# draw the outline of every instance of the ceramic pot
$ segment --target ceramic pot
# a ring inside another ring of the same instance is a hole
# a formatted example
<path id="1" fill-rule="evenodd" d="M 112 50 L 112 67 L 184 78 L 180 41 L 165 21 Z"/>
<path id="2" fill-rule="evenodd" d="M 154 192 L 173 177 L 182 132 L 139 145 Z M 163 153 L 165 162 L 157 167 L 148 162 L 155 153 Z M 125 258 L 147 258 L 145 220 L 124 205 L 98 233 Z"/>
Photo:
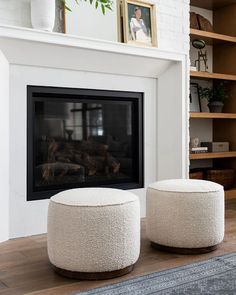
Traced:
<path id="1" fill-rule="evenodd" d="M 215 101 L 210 103 L 209 102 L 208 106 L 210 110 L 210 112 L 215 113 L 221 113 L 223 109 L 224 105 L 225 104 L 219 101 Z"/>
<path id="2" fill-rule="evenodd" d="M 52 31 L 54 26 L 55 20 L 55 0 L 31 0 L 31 20 L 33 28 L 35 29 L 47 31 Z"/>

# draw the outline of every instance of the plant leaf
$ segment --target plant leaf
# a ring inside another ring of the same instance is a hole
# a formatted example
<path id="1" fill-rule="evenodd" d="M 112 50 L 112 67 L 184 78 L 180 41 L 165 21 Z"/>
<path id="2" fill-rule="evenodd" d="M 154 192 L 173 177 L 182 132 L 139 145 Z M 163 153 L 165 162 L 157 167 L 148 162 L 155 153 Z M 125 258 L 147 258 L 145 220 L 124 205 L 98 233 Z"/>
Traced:
<path id="1" fill-rule="evenodd" d="M 65 9 L 71 12 L 73 11 L 66 5 L 65 4 Z"/>
<path id="2" fill-rule="evenodd" d="M 112 8 L 113 4 L 112 0 L 95 0 L 96 1 L 95 4 L 95 8 L 97 9 L 99 5 L 100 2 L 101 6 L 101 10 L 104 16 L 107 8 L 108 10 L 112 11 Z M 66 1 L 67 0 L 60 0 L 65 6 L 65 8 L 66 10 L 71 12 L 72 10 L 67 6 Z M 94 0 L 89 0 L 89 2 L 91 6 L 93 4 Z M 79 4 L 79 0 L 75 0 L 76 4 L 80 5 Z M 86 2 L 88 1 L 88 0 L 83 0 Z"/>
<path id="3" fill-rule="evenodd" d="M 105 7 L 102 3 L 101 6 L 102 12 L 105 16 Z"/>

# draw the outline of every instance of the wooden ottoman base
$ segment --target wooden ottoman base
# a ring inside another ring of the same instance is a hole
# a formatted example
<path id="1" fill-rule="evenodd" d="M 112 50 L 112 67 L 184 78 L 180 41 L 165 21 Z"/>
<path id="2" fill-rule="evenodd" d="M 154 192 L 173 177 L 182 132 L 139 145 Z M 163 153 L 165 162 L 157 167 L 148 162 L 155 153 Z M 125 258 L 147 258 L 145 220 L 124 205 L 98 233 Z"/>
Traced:
<path id="1" fill-rule="evenodd" d="M 199 248 L 185 248 L 171 247 L 158 244 L 154 242 L 151 242 L 151 246 L 156 249 L 167 252 L 181 254 L 187 255 L 198 254 L 202 254 L 210 252 L 215 250 L 218 248 L 219 244 L 207 247 Z"/>
<path id="2" fill-rule="evenodd" d="M 54 271 L 60 275 L 73 279 L 84 280 L 101 280 L 110 279 L 128 274 L 129 273 L 133 270 L 134 266 L 134 264 L 132 265 L 127 267 L 119 270 L 104 272 L 81 272 L 71 271 L 59 268 L 53 265 L 52 264 Z"/>

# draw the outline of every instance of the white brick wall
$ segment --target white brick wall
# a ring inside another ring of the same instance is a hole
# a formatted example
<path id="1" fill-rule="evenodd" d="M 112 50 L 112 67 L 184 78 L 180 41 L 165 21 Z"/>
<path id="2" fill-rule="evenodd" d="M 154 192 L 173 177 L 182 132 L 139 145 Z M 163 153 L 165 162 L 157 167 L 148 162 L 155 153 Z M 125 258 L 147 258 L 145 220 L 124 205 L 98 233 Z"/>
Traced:
<path id="1" fill-rule="evenodd" d="M 189 49 L 189 0 L 156 0 L 157 4 L 157 16 L 158 32 L 159 48 L 169 50 L 181 52 L 188 53 Z"/>
<path id="2" fill-rule="evenodd" d="M 18 26 L 31 27 L 30 14 L 30 0 L 0 0 L 0 23 L 2 24 L 13 25 Z"/>
<path id="3" fill-rule="evenodd" d="M 188 37 L 189 31 L 189 0 L 154 0 L 157 4 L 157 17 L 158 45 L 160 49 L 168 50 L 187 53 L 189 50 L 189 41 Z M 31 27 L 30 16 L 30 0 L 0 0 L 0 23 L 19 26 Z M 88 34 L 83 29 L 83 35 L 91 36 L 91 32 L 89 30 L 93 29 L 93 34 L 97 35 L 94 30 L 101 30 L 101 27 L 94 26 L 91 23 L 92 18 L 87 18 L 88 14 L 83 13 L 84 6 L 82 4 L 80 8 L 81 10 L 79 22 L 88 30 Z M 113 20 L 115 24 L 117 22 L 115 13 L 114 12 Z M 110 17 L 107 26 L 109 28 L 111 19 Z M 117 39 L 115 35 L 113 39 Z"/>

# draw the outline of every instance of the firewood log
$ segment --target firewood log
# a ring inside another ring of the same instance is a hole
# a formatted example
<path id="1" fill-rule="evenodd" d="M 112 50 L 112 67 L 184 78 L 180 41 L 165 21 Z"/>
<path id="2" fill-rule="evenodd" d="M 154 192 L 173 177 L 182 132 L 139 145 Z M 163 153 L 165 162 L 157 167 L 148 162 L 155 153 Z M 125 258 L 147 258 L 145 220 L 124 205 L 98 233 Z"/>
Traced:
<path id="1" fill-rule="evenodd" d="M 46 166 L 42 168 L 42 178 L 47 181 L 55 176 L 55 171 L 58 171 L 58 167 L 64 165 L 59 174 L 61 178 L 62 177 L 70 173 L 72 166 L 65 166 L 68 165 L 79 165 L 83 166 L 85 170 L 85 174 L 89 176 L 93 176 L 97 174 L 106 174 L 106 175 L 119 173 L 120 169 L 120 164 L 108 151 L 108 146 L 94 141 L 90 139 L 90 140 L 78 142 L 56 142 L 56 139 L 51 138 L 48 143 L 48 153 L 47 162 Z"/>
<path id="2" fill-rule="evenodd" d="M 41 168 L 42 178 L 46 183 L 49 183 L 55 180 L 55 177 L 59 178 L 59 179 L 68 174 L 72 174 L 77 173 L 80 175 L 85 172 L 82 166 L 77 164 L 71 164 L 60 162 L 56 162 L 58 163 L 47 163 L 39 166 L 40 170 Z"/>

